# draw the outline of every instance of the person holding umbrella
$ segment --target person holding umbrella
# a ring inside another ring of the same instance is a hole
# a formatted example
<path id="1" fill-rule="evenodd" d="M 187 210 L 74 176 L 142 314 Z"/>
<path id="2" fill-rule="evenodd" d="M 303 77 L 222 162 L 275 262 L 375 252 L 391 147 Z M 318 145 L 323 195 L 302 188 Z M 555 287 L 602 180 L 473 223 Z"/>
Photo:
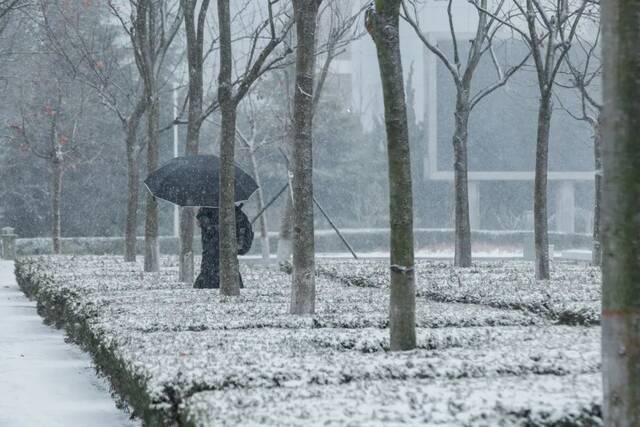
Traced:
<path id="1" fill-rule="evenodd" d="M 218 229 L 219 225 L 217 208 L 203 207 L 199 209 L 196 217 L 201 228 L 202 240 L 202 254 L 201 271 L 194 284 L 194 288 L 202 289 L 207 288 L 219 288 L 219 236 Z M 246 215 L 242 210 L 242 204 L 235 209 L 237 246 L 239 255 L 244 255 L 250 250 L 254 234 L 249 220 Z M 242 278 L 238 270 L 238 275 L 240 287 L 243 288 Z"/>
<path id="2" fill-rule="evenodd" d="M 155 171 L 145 180 L 145 184 L 150 192 L 156 197 L 184 207 L 200 207 L 197 216 L 198 221 L 202 230 L 202 243 L 203 249 L 202 270 L 194 284 L 194 288 L 219 288 L 219 235 L 218 231 L 219 173 L 220 166 L 219 157 L 212 155 L 190 155 L 174 158 Z M 238 254 L 244 254 L 249 251 L 253 238 L 253 233 L 250 222 L 242 210 L 242 204 L 236 206 L 236 233 L 238 241 Z M 236 203 L 248 200 L 258 187 L 254 179 L 239 167 L 235 166 L 235 187 Z"/>

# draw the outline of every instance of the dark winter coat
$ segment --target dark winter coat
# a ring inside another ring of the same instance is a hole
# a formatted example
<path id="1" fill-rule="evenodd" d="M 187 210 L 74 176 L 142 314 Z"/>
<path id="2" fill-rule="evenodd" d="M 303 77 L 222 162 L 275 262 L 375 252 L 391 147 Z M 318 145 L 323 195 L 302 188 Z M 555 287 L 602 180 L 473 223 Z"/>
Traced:
<path id="1" fill-rule="evenodd" d="M 219 224 L 218 209 L 204 207 L 199 209 L 196 217 L 201 228 L 202 242 L 202 253 L 201 272 L 194 284 L 194 288 L 219 288 Z M 244 212 L 242 211 L 240 206 L 236 206 L 236 232 L 238 247 L 238 254 L 242 255 L 247 253 L 250 250 L 254 234 L 249 220 Z M 242 279 L 238 271 L 240 287 L 243 287 Z"/>

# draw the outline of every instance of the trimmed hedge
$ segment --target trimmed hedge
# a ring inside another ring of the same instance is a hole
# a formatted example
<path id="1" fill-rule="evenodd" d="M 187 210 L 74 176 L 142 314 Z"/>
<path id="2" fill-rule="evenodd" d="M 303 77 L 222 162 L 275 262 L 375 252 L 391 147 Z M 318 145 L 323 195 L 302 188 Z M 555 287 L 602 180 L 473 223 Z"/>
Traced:
<path id="1" fill-rule="evenodd" d="M 551 279 L 547 281 L 535 281 L 532 263 L 515 261 L 477 262 L 470 268 L 457 268 L 452 266 L 450 262 L 438 262 L 420 260 L 416 261 L 417 280 L 417 298 L 437 302 L 481 305 L 501 309 L 517 310 L 542 316 L 554 323 L 568 325 L 596 325 L 600 323 L 601 273 L 599 268 L 582 264 L 563 262 L 552 263 Z M 349 287 L 387 289 L 389 285 L 389 275 L 387 262 L 374 260 L 362 261 L 344 260 L 318 266 L 318 272 Z"/>
<path id="2" fill-rule="evenodd" d="M 480 391 L 488 384 L 500 384 L 515 391 L 555 384 L 553 397 L 564 400 L 564 406 L 553 407 L 562 413 L 545 418 L 538 407 L 524 403 L 508 413 L 501 412 L 500 399 L 486 403 L 478 402 L 475 409 L 497 419 L 514 420 L 533 426 L 567 425 L 599 425 L 599 390 L 591 390 L 573 400 L 571 386 L 558 387 L 572 378 L 584 385 L 600 370 L 599 328 L 554 326 L 536 313 L 470 304 L 419 302 L 417 316 L 419 348 L 410 352 L 390 353 L 386 323 L 388 303 L 385 285 L 361 288 L 321 277 L 317 277 L 317 315 L 303 318 L 287 314 L 290 277 L 262 265 L 241 266 L 246 286 L 240 297 L 221 297 L 216 290 L 195 290 L 176 281 L 177 270 L 174 259 L 163 259 L 163 272 L 144 274 L 138 264 L 128 264 L 115 257 L 58 257 L 20 258 L 16 263 L 16 275 L 21 289 L 38 303 L 38 311 L 51 323 L 65 328 L 69 336 L 91 354 L 97 367 L 109 377 L 114 389 L 147 426 L 174 425 L 204 426 L 241 423 L 258 424 L 280 419 L 284 425 L 296 425 L 289 417 L 292 402 L 299 402 L 298 411 L 311 411 L 342 395 L 338 424 L 375 422 L 378 418 L 353 410 L 360 400 L 346 398 L 360 389 L 373 397 L 400 398 L 398 406 L 384 409 L 392 421 L 398 417 L 414 420 L 424 416 L 425 407 L 412 405 L 410 396 L 433 405 L 448 405 L 449 394 L 457 395 L 468 387 Z M 468 415 L 470 409 L 453 406 L 445 420 L 450 423 Z M 343 264 L 319 263 L 323 268 L 339 275 Z M 442 384 L 443 397 L 435 396 L 427 384 Z M 263 419 L 254 417 L 267 411 L 270 415 Z M 279 406 L 272 402 L 289 395 Z M 251 395 L 257 403 L 246 405 Z"/>

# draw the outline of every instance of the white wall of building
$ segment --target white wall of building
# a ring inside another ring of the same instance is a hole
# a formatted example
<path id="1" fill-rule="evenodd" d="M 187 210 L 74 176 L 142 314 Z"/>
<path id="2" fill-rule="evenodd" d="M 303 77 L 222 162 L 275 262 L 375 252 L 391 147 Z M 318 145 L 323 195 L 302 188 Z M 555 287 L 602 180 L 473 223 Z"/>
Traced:
<path id="1" fill-rule="evenodd" d="M 381 85 L 375 47 L 370 37 L 366 35 L 353 43 L 351 47 L 352 90 L 352 106 L 361 112 L 363 124 L 366 130 L 370 130 L 376 118 L 382 117 L 384 111 L 382 97 Z M 414 31 L 406 22 L 401 21 L 401 46 L 404 72 L 407 77 L 412 66 L 413 68 L 413 86 L 416 98 L 414 107 L 417 117 L 425 117 L 427 102 L 427 89 L 425 85 L 426 62 L 429 55 Z M 435 0 L 426 0 L 419 12 L 421 23 L 428 33 L 443 34 L 449 32 L 449 27 L 447 11 L 447 1 Z M 465 1 L 457 1 L 453 3 L 452 13 L 455 29 L 461 33 L 468 33 L 477 23 L 477 14 L 474 8 Z M 348 67 L 341 65 L 342 70 Z"/>

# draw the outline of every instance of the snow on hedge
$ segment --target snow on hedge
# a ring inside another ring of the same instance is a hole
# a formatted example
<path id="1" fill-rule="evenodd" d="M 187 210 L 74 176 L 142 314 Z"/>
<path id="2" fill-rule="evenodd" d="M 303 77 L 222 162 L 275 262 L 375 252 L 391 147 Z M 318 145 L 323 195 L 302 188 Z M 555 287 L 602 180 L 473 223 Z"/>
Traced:
<path id="1" fill-rule="evenodd" d="M 222 303 L 217 297 L 203 298 L 203 292 L 188 290 L 155 290 L 151 295 L 133 291 L 125 291 L 118 295 L 87 295 L 77 306 L 77 310 L 83 310 L 82 316 L 100 313 L 99 319 L 106 319 L 111 324 L 117 324 L 122 328 L 144 331 L 169 331 L 223 329 L 240 329 L 264 327 L 294 328 L 301 327 L 326 328 L 386 328 L 388 324 L 388 305 L 381 301 L 363 302 L 356 298 L 343 299 L 339 302 L 326 301 L 316 304 L 317 314 L 312 317 L 291 316 L 288 312 L 288 300 L 274 301 L 256 301 L 247 289 L 240 298 Z M 544 324 L 543 319 L 530 315 L 501 309 L 485 308 L 475 305 L 436 303 L 424 302 L 417 311 L 419 327 L 458 327 L 481 326 L 539 325 Z M 349 303 L 354 304 L 353 309 L 345 310 Z M 139 302 L 135 305 L 130 303 L 132 298 Z"/>
<path id="2" fill-rule="evenodd" d="M 163 401 L 167 386 L 181 400 L 198 390 L 207 389 L 212 390 L 312 385 L 317 384 L 342 384 L 357 380 L 394 380 L 512 376 L 531 374 L 556 375 L 597 372 L 600 366 L 598 330 L 579 328 L 558 329 L 554 328 L 523 328 L 491 331 L 477 330 L 419 331 L 420 350 L 398 354 L 387 352 L 388 338 L 378 331 L 323 330 L 307 329 L 264 329 L 224 331 L 133 333 L 117 333 L 112 341 L 120 358 L 125 361 L 130 371 L 146 379 L 147 392 L 158 401 Z"/>
<path id="3" fill-rule="evenodd" d="M 599 268 L 579 263 L 558 262 L 552 264 L 551 279 L 547 281 L 536 281 L 534 277 L 533 263 L 520 261 L 498 262 L 476 262 L 472 268 L 454 268 L 450 263 L 419 260 L 416 262 L 417 280 L 417 295 L 432 301 L 480 304 L 498 308 L 515 309 L 539 314 L 555 322 L 566 324 L 579 324 L 590 325 L 599 323 L 601 290 L 601 274 Z M 389 288 L 389 276 L 387 263 L 383 261 L 375 261 L 357 262 L 352 260 L 335 262 L 319 266 L 319 271 L 324 275 L 340 281 L 350 287 L 379 288 Z"/>
<path id="4" fill-rule="evenodd" d="M 588 379 L 600 370 L 599 327 L 555 325 L 551 316 L 539 308 L 548 303 L 574 305 L 574 312 L 584 309 L 585 298 L 594 298 L 592 270 L 557 264 L 552 283 L 538 284 L 528 278 L 525 264 L 505 262 L 479 265 L 471 269 L 453 269 L 446 263 L 421 263 L 417 314 L 419 349 L 402 353 L 388 353 L 388 277 L 385 263 L 321 261 L 317 281 L 317 314 L 309 318 L 288 315 L 290 276 L 260 264 L 241 265 L 245 286 L 240 297 L 223 297 L 215 290 L 196 290 L 178 282 L 176 257 L 164 258 L 161 273 L 143 273 L 140 265 L 125 263 L 114 257 L 24 257 L 16 262 L 17 278 L 24 291 L 36 298 L 41 313 L 62 326 L 93 354 L 98 366 L 111 377 L 115 387 L 149 425 L 184 421 L 197 426 L 215 425 L 221 415 L 232 426 L 236 421 L 273 423 L 297 401 L 301 405 L 283 419 L 292 421 L 307 410 L 318 423 L 339 417 L 339 423 L 376 423 L 379 415 L 358 410 L 360 400 L 346 397 L 363 387 L 363 397 L 398 399 L 383 405 L 390 417 L 404 417 L 413 422 L 442 412 L 449 423 L 466 419 L 474 426 L 474 416 L 508 420 L 509 412 L 520 421 L 531 420 L 530 426 L 553 425 L 539 420 L 553 412 L 554 421 L 584 415 L 594 423 L 599 422 L 597 393 L 573 397 L 568 387 L 559 387 L 571 378 Z M 507 408 L 498 383 L 522 398 L 531 388 L 534 400 Z M 341 401 L 336 413 L 322 415 L 315 412 Z M 472 407 L 460 406 L 467 388 L 475 403 Z M 252 409 L 237 402 L 256 396 L 258 407 Z M 544 286 L 558 292 L 552 297 L 540 299 Z M 487 401 L 479 399 L 485 386 L 493 389 Z M 526 309 L 510 303 L 516 300 L 530 301 Z M 552 389 L 558 399 L 543 396 L 545 387 Z M 271 409 L 275 400 L 288 396 L 282 404 Z M 535 403 L 550 401 L 548 411 Z"/>
<path id="5" fill-rule="evenodd" d="M 501 377 L 488 382 L 484 379 L 462 379 L 454 382 L 443 380 L 425 380 L 382 382 L 353 382 L 339 386 L 320 386 L 250 390 L 209 391 L 197 393 L 186 401 L 186 420 L 194 426 L 222 425 L 226 426 L 247 425 L 296 426 L 319 425 L 344 425 L 347 419 L 350 425 L 386 425 L 475 426 L 600 426 L 601 375 L 584 374 L 561 377 L 537 376 Z"/>

